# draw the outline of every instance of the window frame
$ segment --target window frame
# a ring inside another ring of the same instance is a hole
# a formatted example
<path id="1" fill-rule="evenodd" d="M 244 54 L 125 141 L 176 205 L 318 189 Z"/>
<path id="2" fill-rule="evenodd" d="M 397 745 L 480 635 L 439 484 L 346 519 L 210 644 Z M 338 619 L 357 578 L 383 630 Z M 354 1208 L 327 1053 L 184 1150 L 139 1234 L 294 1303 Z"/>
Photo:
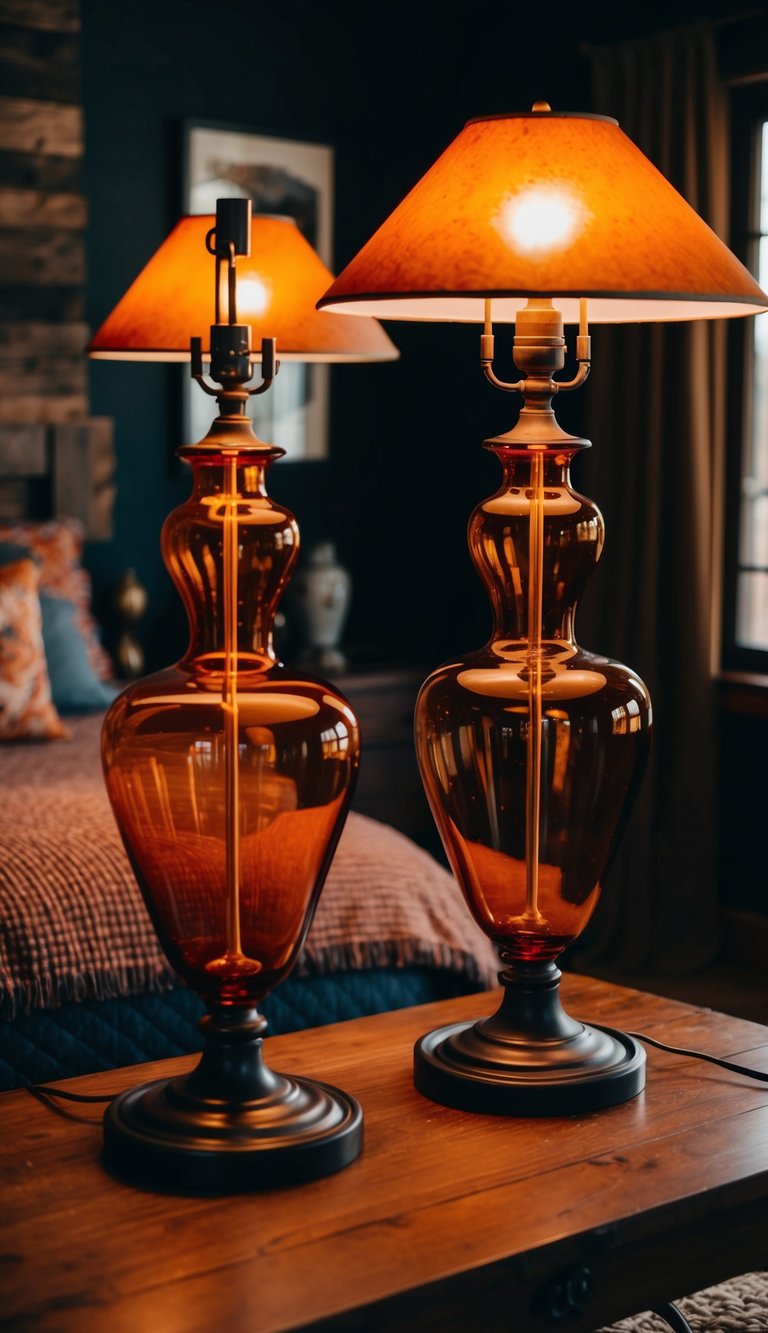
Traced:
<path id="1" fill-rule="evenodd" d="M 740 528 L 743 472 L 750 444 L 751 410 L 753 398 L 753 320 L 732 320 L 729 332 L 727 398 L 727 441 L 725 465 L 725 485 L 726 489 L 721 664 L 724 672 L 736 672 L 765 677 L 768 685 L 768 649 L 747 647 L 737 641 L 737 595 L 740 570 Z M 768 79 L 731 88 L 731 195 L 730 246 L 744 264 L 748 264 L 751 243 L 759 227 L 759 173 L 760 147 L 759 126 L 768 120 Z"/>

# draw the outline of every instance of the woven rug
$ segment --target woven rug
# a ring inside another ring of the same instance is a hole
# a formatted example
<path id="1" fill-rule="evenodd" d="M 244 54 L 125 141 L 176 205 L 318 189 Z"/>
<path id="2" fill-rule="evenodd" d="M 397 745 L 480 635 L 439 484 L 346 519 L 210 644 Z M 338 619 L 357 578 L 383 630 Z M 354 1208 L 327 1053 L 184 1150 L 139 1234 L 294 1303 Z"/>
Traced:
<path id="1" fill-rule="evenodd" d="M 674 1302 L 688 1321 L 694 1333 L 768 1333 L 768 1272 L 754 1272 L 730 1280 Z M 645 1312 L 596 1331 L 596 1333 L 669 1333 L 669 1325 L 653 1313 Z"/>

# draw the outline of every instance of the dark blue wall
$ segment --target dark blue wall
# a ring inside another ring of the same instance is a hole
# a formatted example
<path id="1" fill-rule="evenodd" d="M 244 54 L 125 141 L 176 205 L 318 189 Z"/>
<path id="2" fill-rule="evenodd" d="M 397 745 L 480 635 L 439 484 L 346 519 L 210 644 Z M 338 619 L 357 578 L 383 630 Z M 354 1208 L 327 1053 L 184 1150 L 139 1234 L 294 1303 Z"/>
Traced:
<path id="1" fill-rule="evenodd" d="M 544 31 L 540 9 L 509 5 L 485 10 L 400 0 L 275 0 L 82 0 L 87 193 L 89 201 L 88 316 L 96 328 L 174 224 L 180 212 L 181 126 L 185 118 L 225 121 L 262 132 L 330 142 L 336 149 L 336 270 L 343 266 L 473 114 L 525 109 L 541 97 L 561 108 L 589 108 L 589 79 L 583 43 L 615 40 L 723 7 L 722 2 L 647 4 L 608 16 L 600 10 L 559 7 Z M 469 511 L 496 483 L 496 465 L 480 448 L 481 439 L 511 426 L 517 405 L 484 383 L 477 367 L 477 329 L 462 326 L 390 324 L 403 356 L 397 365 L 333 368 L 329 462 L 281 464 L 272 470 L 271 492 L 297 512 L 305 542 L 332 537 L 354 578 L 354 599 L 346 638 L 368 659 L 432 662 L 483 640 L 489 622 L 485 600 L 466 553 L 464 534 Z M 180 370 L 152 365 L 95 363 L 91 367 L 91 411 L 115 418 L 118 458 L 114 540 L 88 550 L 99 605 L 125 566 L 133 565 L 150 592 L 150 609 L 142 628 L 152 666 L 176 657 L 186 642 L 182 612 L 160 561 L 158 538 L 164 516 L 187 492 L 187 479 L 170 460 L 181 439 Z M 557 406 L 565 427 L 580 432 L 586 394 L 576 394 Z"/>

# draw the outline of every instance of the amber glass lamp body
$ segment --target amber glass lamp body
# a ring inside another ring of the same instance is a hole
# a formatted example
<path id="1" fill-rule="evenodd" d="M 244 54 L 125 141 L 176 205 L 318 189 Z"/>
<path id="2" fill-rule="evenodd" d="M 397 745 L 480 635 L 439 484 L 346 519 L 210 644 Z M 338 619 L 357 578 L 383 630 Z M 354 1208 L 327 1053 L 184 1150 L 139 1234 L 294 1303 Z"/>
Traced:
<path id="1" fill-rule="evenodd" d="M 362 1146 L 362 1116 L 355 1100 L 324 1084 L 274 1073 L 263 1063 L 261 1034 L 266 1025 L 255 1006 L 291 969 L 303 944 L 352 794 L 360 753 L 356 718 L 341 695 L 325 682 L 288 670 L 276 659 L 272 638 L 276 607 L 298 553 L 298 528 L 294 516 L 265 493 L 265 468 L 281 451 L 255 441 L 245 449 L 217 447 L 215 428 L 209 441 L 180 452 L 193 464 L 192 497 L 169 516 L 163 528 L 163 556 L 188 612 L 191 642 L 179 663 L 129 686 L 111 707 L 104 725 L 102 750 L 107 789 L 127 850 L 164 951 L 180 976 L 208 1002 L 203 1059 L 192 1075 L 131 1090 L 111 1105 L 105 1120 L 106 1160 L 132 1179 L 202 1190 L 290 1183 L 336 1170 L 356 1157 Z M 251 433 L 241 416 L 228 429 Z"/>
<path id="2" fill-rule="evenodd" d="M 571 488 L 568 468 L 576 447 L 533 448 L 489 441 L 504 470 L 500 490 L 477 507 L 469 523 L 469 550 L 492 603 L 494 631 L 485 647 L 439 667 L 423 685 L 416 707 L 416 743 L 422 779 L 451 865 L 474 918 L 500 949 L 506 992 L 500 1013 L 484 1022 L 430 1033 L 416 1048 L 416 1085 L 436 1099 L 471 1109 L 548 1113 L 623 1100 L 639 1076 L 625 1042 L 571 1020 L 558 1005 L 556 957 L 585 927 L 600 897 L 602 882 L 643 773 L 649 747 L 651 708 L 646 686 L 630 668 L 579 648 L 574 635 L 575 606 L 602 550 L 603 520 L 596 506 Z"/>
<path id="3" fill-rule="evenodd" d="M 504 961 L 553 960 L 583 931 L 597 903 L 603 878 L 644 768 L 649 744 L 650 702 L 645 686 L 633 670 L 581 649 L 574 638 L 575 607 L 603 546 L 603 520 L 597 508 L 569 486 L 569 453 L 549 451 L 540 456 L 543 469 L 543 569 L 540 644 L 529 636 L 535 580 L 531 578 L 531 512 L 534 502 L 531 454 L 497 448 L 505 477 L 498 493 L 478 506 L 469 523 L 469 551 L 490 597 L 495 624 L 487 646 L 439 668 L 424 684 L 417 704 L 417 745 L 423 781 L 452 867 L 476 921 L 500 948 Z"/>
<path id="4" fill-rule="evenodd" d="M 163 528 L 163 555 L 190 619 L 190 645 L 180 663 L 130 686 L 110 709 L 102 737 L 107 788 L 136 874 L 165 952 L 183 979 L 209 1001 L 230 1007 L 258 1003 L 290 970 L 303 943 L 352 792 L 359 751 L 358 728 L 348 704 L 329 684 L 287 670 L 276 658 L 272 643 L 274 613 L 298 553 L 298 527 L 292 515 L 266 495 L 263 473 L 273 453 L 256 460 L 242 453 L 235 461 L 236 495 L 228 499 L 227 474 L 234 464 L 216 455 L 193 459 L 194 483 L 192 498 L 169 516 Z M 224 586 L 225 542 L 237 544 L 232 580 L 236 588 L 234 661 L 227 656 L 224 618 L 230 590 Z"/>

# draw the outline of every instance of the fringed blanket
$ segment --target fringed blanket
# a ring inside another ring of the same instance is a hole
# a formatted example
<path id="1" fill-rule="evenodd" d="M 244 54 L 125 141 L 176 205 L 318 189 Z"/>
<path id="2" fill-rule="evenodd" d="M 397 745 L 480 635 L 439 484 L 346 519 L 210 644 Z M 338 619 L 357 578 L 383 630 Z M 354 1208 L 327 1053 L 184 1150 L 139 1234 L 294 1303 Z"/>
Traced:
<path id="1" fill-rule="evenodd" d="M 12 1016 L 19 1008 L 50 1007 L 69 999 L 108 998 L 165 988 L 174 978 L 161 951 L 125 853 L 104 789 L 99 754 L 100 716 L 74 720 L 72 742 L 7 745 L 0 751 L 0 1016 Z M 480 988 L 494 984 L 499 963 L 494 949 L 474 924 L 453 879 L 432 857 L 396 831 L 361 815 L 349 815 L 303 952 L 296 969 L 297 974 L 421 964 L 458 971 Z"/>

